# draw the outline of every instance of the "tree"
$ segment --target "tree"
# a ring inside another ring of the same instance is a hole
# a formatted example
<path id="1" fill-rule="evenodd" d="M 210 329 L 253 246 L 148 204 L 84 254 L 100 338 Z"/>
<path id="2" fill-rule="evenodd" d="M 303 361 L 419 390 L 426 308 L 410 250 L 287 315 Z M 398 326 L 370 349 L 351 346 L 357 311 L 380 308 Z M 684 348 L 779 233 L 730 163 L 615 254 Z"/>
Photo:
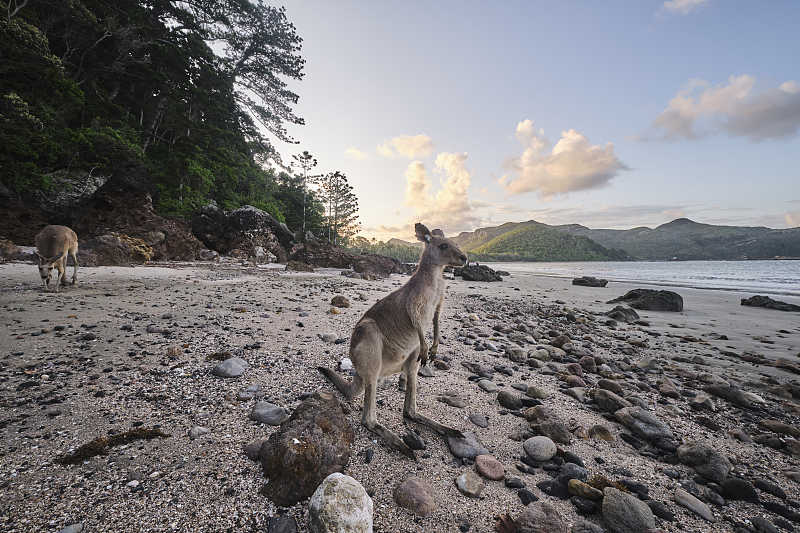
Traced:
<path id="1" fill-rule="evenodd" d="M 308 172 L 316 166 L 318 162 L 308 151 L 303 151 L 302 153 L 293 155 L 292 157 L 294 161 L 293 165 L 301 170 L 302 170 L 303 186 L 303 204 L 302 227 L 302 238 L 305 243 L 306 229 L 306 207 L 307 185 L 309 177 L 314 179 L 318 176 L 309 176 Z"/>
<path id="2" fill-rule="evenodd" d="M 358 200 L 353 191 L 353 187 L 348 182 L 346 175 L 339 170 L 322 175 L 318 181 L 320 198 L 326 209 L 326 227 L 329 242 L 333 244 L 346 244 L 347 240 L 356 234 L 360 226 L 358 219 Z"/>

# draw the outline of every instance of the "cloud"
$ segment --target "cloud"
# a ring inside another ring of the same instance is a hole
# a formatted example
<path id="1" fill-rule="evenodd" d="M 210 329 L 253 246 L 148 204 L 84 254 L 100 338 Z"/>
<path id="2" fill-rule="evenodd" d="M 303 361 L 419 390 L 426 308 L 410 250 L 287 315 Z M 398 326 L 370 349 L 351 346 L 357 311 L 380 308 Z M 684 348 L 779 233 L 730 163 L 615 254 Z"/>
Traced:
<path id="1" fill-rule="evenodd" d="M 368 154 L 354 147 L 350 147 L 345 150 L 345 156 L 351 159 L 358 160 L 363 160 L 367 158 Z"/>
<path id="2" fill-rule="evenodd" d="M 796 227 L 800 227 L 800 211 L 795 212 L 790 212 L 785 214 L 785 220 L 787 227 L 793 228 Z"/>
<path id="3" fill-rule="evenodd" d="M 467 153 L 438 153 L 434 163 L 435 172 L 440 176 L 440 188 L 434 193 L 432 183 L 425 165 L 420 161 L 414 161 L 409 164 L 405 172 L 406 184 L 406 193 L 405 204 L 415 209 L 414 221 L 421 221 L 432 229 L 441 227 L 447 234 L 472 229 L 479 219 L 475 212 L 476 208 L 469 200 L 468 191 L 471 184 L 471 174 L 466 167 Z"/>
<path id="4" fill-rule="evenodd" d="M 522 155 L 509 163 L 514 177 L 505 176 L 498 181 L 510 194 L 518 194 L 535 191 L 545 198 L 560 194 L 606 186 L 620 171 L 628 169 L 615 155 L 613 143 L 608 143 L 604 146 L 592 145 L 584 135 L 572 129 L 562 132 L 561 138 L 548 153 L 549 142 L 545 137 L 542 129 L 536 130 L 532 121 L 527 119 L 518 123 L 515 134 L 524 147 Z"/>
<path id="5" fill-rule="evenodd" d="M 395 137 L 377 147 L 378 154 L 388 158 L 393 158 L 403 156 L 409 159 L 427 157 L 433 152 L 433 144 L 432 140 L 429 136 L 422 134 L 411 136 L 407 135 Z"/>
<path id="6" fill-rule="evenodd" d="M 800 84 L 794 81 L 787 81 L 776 87 L 754 94 L 755 78 L 748 75 L 730 76 L 727 84 L 712 86 L 706 80 L 692 80 L 671 99 L 666 108 L 654 121 L 652 127 L 656 134 L 642 136 L 643 140 L 659 139 L 664 140 L 693 139 L 721 132 L 736 137 L 746 137 L 753 141 L 795 136 L 800 128 Z"/>
<path id="7" fill-rule="evenodd" d="M 708 3 L 709 0 L 668 0 L 663 3 L 663 8 L 668 11 L 684 15 L 688 14 L 695 9 Z"/>

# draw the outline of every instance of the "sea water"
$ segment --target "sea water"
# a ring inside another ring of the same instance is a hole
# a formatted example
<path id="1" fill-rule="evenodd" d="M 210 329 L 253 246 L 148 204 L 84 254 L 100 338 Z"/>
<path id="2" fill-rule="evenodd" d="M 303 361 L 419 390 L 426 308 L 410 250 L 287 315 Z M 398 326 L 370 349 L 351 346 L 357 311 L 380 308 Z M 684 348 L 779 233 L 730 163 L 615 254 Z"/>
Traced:
<path id="1" fill-rule="evenodd" d="M 800 260 L 755 260 L 751 261 L 709 261 L 635 262 L 510 262 L 486 263 L 493 268 L 513 273 L 525 273 L 558 277 L 571 277 L 590 276 L 621 282 L 643 282 L 656 285 L 739 291 L 743 292 L 800 296 Z"/>

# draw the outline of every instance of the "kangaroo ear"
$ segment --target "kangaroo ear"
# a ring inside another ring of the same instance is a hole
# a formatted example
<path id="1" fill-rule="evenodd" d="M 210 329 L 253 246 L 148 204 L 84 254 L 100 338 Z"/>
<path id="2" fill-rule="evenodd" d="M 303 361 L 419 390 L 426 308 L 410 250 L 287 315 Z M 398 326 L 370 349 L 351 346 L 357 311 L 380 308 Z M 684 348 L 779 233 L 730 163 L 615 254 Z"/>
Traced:
<path id="1" fill-rule="evenodd" d="M 45 258 L 42 256 L 37 252 L 35 252 L 35 253 L 37 257 L 38 263 L 41 264 L 45 261 Z"/>
<path id="2" fill-rule="evenodd" d="M 425 243 L 429 243 L 431 239 L 431 233 L 426 226 L 420 223 L 415 223 L 415 232 L 417 239 Z"/>
<path id="3" fill-rule="evenodd" d="M 434 236 L 444 238 L 445 236 L 442 230 L 440 229 L 435 229 L 430 233 Z"/>

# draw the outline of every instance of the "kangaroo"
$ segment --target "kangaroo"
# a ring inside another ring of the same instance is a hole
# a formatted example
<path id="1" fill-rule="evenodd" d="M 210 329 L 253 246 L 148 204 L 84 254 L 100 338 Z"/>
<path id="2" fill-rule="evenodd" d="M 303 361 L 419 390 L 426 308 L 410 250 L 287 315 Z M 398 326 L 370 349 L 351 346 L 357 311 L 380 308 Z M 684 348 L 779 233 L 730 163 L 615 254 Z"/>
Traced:
<path id="1" fill-rule="evenodd" d="M 402 372 L 406 382 L 403 414 L 405 418 L 425 425 L 443 436 L 464 437 L 461 432 L 437 422 L 417 412 L 416 398 L 417 388 L 417 375 L 420 365 L 426 365 L 429 355 L 437 354 L 439 342 L 439 319 L 444 296 L 445 284 L 443 273 L 446 266 L 464 266 L 467 256 L 438 229 L 432 232 L 418 222 L 415 226 L 416 237 L 425 244 L 417 269 L 407 283 L 372 306 L 357 323 L 351 337 L 349 354 L 356 372 L 353 380 L 349 382 L 329 368 L 317 367 L 349 401 L 364 391 L 364 405 L 362 413 L 362 425 L 385 440 L 390 445 L 412 459 L 416 459 L 414 452 L 393 432 L 376 421 L 376 389 L 379 378 Z M 432 319 L 434 330 L 433 342 L 430 349 L 426 342 L 424 328 Z"/>
<path id="2" fill-rule="evenodd" d="M 48 289 L 50 282 L 51 272 L 54 267 L 58 270 L 58 276 L 55 286 L 55 291 L 58 292 L 66 271 L 68 254 L 73 258 L 74 266 L 72 284 L 76 285 L 78 266 L 77 256 L 78 248 L 78 239 L 76 233 L 68 227 L 57 225 L 48 225 L 35 236 L 35 243 L 37 248 L 38 266 L 44 289 Z"/>

